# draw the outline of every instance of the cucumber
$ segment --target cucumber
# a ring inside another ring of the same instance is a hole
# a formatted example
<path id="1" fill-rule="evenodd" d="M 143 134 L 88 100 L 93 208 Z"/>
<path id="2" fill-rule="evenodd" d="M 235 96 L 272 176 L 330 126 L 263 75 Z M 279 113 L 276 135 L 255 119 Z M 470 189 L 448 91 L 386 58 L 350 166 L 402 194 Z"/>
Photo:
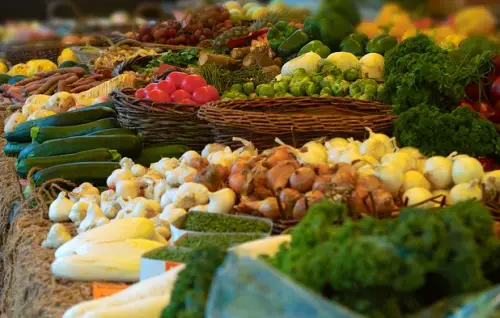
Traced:
<path id="1" fill-rule="evenodd" d="M 5 138 L 10 142 L 27 142 L 31 141 L 30 131 L 32 127 L 39 126 L 37 127 L 56 126 L 70 126 L 83 124 L 105 118 L 116 118 L 117 114 L 114 110 L 108 107 L 101 107 L 103 106 L 96 107 L 93 106 L 74 111 L 62 113 L 46 117 L 40 119 L 27 121 L 18 125 L 14 131 L 5 135 Z"/>
<path id="2" fill-rule="evenodd" d="M 87 135 L 88 136 L 114 135 L 137 135 L 136 131 L 126 128 L 110 128 L 112 129 L 108 129 L 94 132 Z"/>
<path id="3" fill-rule="evenodd" d="M 6 156 L 13 157 L 17 157 L 21 151 L 25 148 L 31 144 L 29 143 L 24 143 L 8 142 L 4 147 L 4 153 Z"/>
<path id="4" fill-rule="evenodd" d="M 136 164 L 137 163 L 147 167 L 152 163 L 157 162 L 163 158 L 178 158 L 188 151 L 192 149 L 188 147 L 183 145 L 162 145 L 156 146 L 143 149 L 139 157 L 134 160 Z"/>
<path id="5" fill-rule="evenodd" d="M 42 143 L 49 140 L 78 136 L 86 135 L 100 131 L 109 129 L 119 127 L 118 121 L 114 118 L 106 118 L 84 124 L 72 126 L 54 126 L 38 127 L 38 126 L 31 128 L 30 134 L 33 140 Z"/>
<path id="6" fill-rule="evenodd" d="M 99 148 L 105 148 L 114 149 L 124 156 L 131 158 L 139 157 L 142 147 L 142 140 L 138 137 L 134 135 L 111 135 L 109 136 L 80 136 L 51 140 L 38 145 L 26 147 L 19 155 L 18 162 L 26 158 L 30 158 L 47 157 L 74 153 Z"/>
<path id="7" fill-rule="evenodd" d="M 30 158 L 21 160 L 17 165 L 17 171 L 20 177 L 26 178 L 30 170 L 35 167 L 41 168 L 43 169 L 63 164 L 82 162 L 101 162 L 118 161 L 121 159 L 121 155 L 117 151 L 104 148 L 100 148 L 92 150 L 84 151 L 72 154 L 48 157 Z"/>
<path id="8" fill-rule="evenodd" d="M 76 163 L 69 163 L 46 168 L 35 173 L 33 178 L 37 187 L 48 181 L 60 178 L 74 182 L 75 184 L 79 184 L 83 182 L 89 182 L 96 186 L 106 186 L 106 180 L 113 171 L 120 168 L 119 163 L 113 162 L 80 162 Z"/>

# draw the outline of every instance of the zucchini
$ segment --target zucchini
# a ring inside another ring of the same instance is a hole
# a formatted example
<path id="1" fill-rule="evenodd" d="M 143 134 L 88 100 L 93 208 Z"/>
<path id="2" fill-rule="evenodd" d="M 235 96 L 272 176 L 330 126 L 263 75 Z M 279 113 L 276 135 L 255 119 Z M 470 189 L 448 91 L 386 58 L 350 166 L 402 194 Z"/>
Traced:
<path id="1" fill-rule="evenodd" d="M 29 143 L 24 143 L 8 142 L 4 147 L 4 149 L 3 150 L 5 155 L 11 157 L 17 157 L 21 151 L 25 148 L 31 144 Z"/>
<path id="2" fill-rule="evenodd" d="M 30 170 L 35 167 L 38 167 L 43 169 L 63 164 L 81 162 L 101 162 L 118 161 L 121 159 L 121 155 L 117 151 L 104 148 L 100 148 L 92 150 L 84 151 L 72 154 L 48 157 L 31 158 L 23 159 L 17 165 L 17 171 L 20 177 L 26 178 Z"/>
<path id="3" fill-rule="evenodd" d="M 114 149 L 124 156 L 131 158 L 135 158 L 140 154 L 142 147 L 142 141 L 138 136 L 132 135 L 112 135 L 108 136 L 80 136 L 51 140 L 35 146 L 27 146 L 19 155 L 18 162 L 26 158 L 30 158 L 47 157 L 74 153 L 99 148 L 105 148 Z"/>
<path id="4" fill-rule="evenodd" d="M 40 186 L 45 182 L 55 179 L 60 178 L 71 181 L 77 184 L 85 182 L 89 182 L 96 186 L 106 185 L 106 180 L 113 171 L 120 168 L 119 163 L 113 162 L 79 162 L 77 163 L 69 163 L 46 168 L 35 173 L 33 177 L 36 186 Z"/>
<path id="5" fill-rule="evenodd" d="M 61 113 L 35 120 L 27 121 L 18 125 L 14 131 L 5 135 L 5 138 L 10 142 L 30 142 L 31 140 L 30 132 L 31 128 L 36 126 L 40 127 L 53 126 L 70 126 L 83 124 L 105 118 L 116 118 L 117 114 L 114 110 L 108 107 L 101 107 L 103 106 L 96 107 L 93 106 L 74 111 Z"/>
<path id="6" fill-rule="evenodd" d="M 94 132 L 87 135 L 88 136 L 96 136 L 107 135 L 105 136 L 114 135 L 137 135 L 136 131 L 126 128 L 110 128 L 112 129 L 108 129 Z"/>
<path id="7" fill-rule="evenodd" d="M 178 158 L 188 151 L 192 149 L 188 147 L 183 145 L 162 145 L 156 146 L 143 149 L 139 157 L 134 160 L 136 164 L 137 163 L 147 167 L 152 163 L 157 162 L 163 158 Z"/>
<path id="8" fill-rule="evenodd" d="M 32 128 L 30 133 L 32 140 L 42 143 L 49 140 L 58 139 L 77 136 L 87 135 L 93 133 L 113 128 L 119 127 L 118 121 L 114 118 L 105 118 L 88 123 L 72 126 L 53 126 L 39 127 L 37 126 Z"/>

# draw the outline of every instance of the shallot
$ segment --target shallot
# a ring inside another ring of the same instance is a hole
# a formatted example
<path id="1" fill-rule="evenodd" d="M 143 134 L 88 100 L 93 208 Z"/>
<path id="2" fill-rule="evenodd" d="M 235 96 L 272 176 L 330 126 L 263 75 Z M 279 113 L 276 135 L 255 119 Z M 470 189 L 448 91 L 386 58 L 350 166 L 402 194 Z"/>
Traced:
<path id="1" fill-rule="evenodd" d="M 310 191 L 315 181 L 316 175 L 313 169 L 309 167 L 301 167 L 293 172 L 289 180 L 290 186 L 291 188 L 303 193 Z"/>

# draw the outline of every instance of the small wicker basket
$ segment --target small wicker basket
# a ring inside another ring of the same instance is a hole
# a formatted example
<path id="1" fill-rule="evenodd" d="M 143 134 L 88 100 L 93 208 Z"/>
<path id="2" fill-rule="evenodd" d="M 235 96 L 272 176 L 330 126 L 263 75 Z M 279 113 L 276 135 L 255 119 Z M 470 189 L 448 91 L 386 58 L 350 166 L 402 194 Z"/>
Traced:
<path id="1" fill-rule="evenodd" d="M 143 140 L 145 145 L 158 144 L 181 144 L 191 147 L 195 150 L 200 151 L 208 144 L 213 142 L 213 136 L 211 133 L 211 125 L 197 117 L 197 112 L 200 106 L 194 105 L 167 103 L 158 103 L 133 97 L 133 90 L 127 89 L 122 91 L 115 90 L 110 96 L 110 100 L 115 104 L 121 126 L 128 128 L 135 129 L 142 133 Z"/>
<path id="2" fill-rule="evenodd" d="M 59 55 L 63 48 L 59 40 L 44 40 L 40 41 L 36 41 L 17 43 L 13 43 L 5 45 L 5 58 L 13 65 L 21 63 L 25 63 L 31 60 L 36 59 L 46 59 L 51 61 L 57 64 L 57 59 Z"/>
<path id="3" fill-rule="evenodd" d="M 377 102 L 362 101 L 350 98 L 332 97 L 297 97 L 295 98 L 261 98 L 248 100 L 240 99 L 213 102 L 202 106 L 198 113 L 199 118 L 213 124 L 212 129 L 215 136 L 215 142 L 235 146 L 239 146 L 231 140 L 234 136 L 247 139 L 253 142 L 257 148 L 262 150 L 276 146 L 275 137 L 279 137 L 286 143 L 297 146 L 316 138 L 327 136 L 356 137 L 361 138 L 366 134 L 365 126 L 377 132 L 390 133 L 395 116 L 391 112 L 391 106 Z"/>

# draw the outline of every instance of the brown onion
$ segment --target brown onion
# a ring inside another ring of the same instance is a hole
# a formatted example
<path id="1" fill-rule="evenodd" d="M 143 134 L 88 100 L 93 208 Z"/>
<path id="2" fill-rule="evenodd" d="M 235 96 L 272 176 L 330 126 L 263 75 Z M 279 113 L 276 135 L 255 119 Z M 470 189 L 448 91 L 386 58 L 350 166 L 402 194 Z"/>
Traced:
<path id="1" fill-rule="evenodd" d="M 296 203 L 302 196 L 302 194 L 296 190 L 290 188 L 286 188 L 281 191 L 279 195 L 280 201 L 284 206 L 285 208 L 285 215 L 290 216 L 288 215 L 292 215 L 293 210 Z"/>
<path id="2" fill-rule="evenodd" d="M 332 188 L 333 184 L 333 175 L 323 175 L 316 177 L 314 183 L 312 187 L 313 190 L 319 190 L 323 192 L 327 191 L 327 190 Z"/>
<path id="3" fill-rule="evenodd" d="M 311 190 L 315 180 L 316 175 L 313 169 L 309 167 L 301 167 L 294 172 L 289 179 L 290 187 L 298 191 L 303 193 L 307 192 Z"/>
<path id="4" fill-rule="evenodd" d="M 281 162 L 266 172 L 266 179 L 268 187 L 272 190 L 277 191 L 286 188 L 289 179 L 296 169 L 296 165 L 290 161 Z"/>
<path id="5" fill-rule="evenodd" d="M 320 201 L 324 198 L 324 194 L 320 191 L 312 191 L 307 193 L 304 197 L 300 198 L 296 203 L 293 210 L 293 215 L 294 219 L 299 220 L 300 220 L 306 215 L 308 210 L 311 206 L 313 204 Z"/>
<path id="6" fill-rule="evenodd" d="M 246 177 L 243 173 L 237 172 L 239 173 L 234 173 L 229 177 L 228 182 L 228 186 L 236 193 L 240 194 L 243 192 L 245 185 L 246 181 Z"/>
<path id="7" fill-rule="evenodd" d="M 273 153 L 270 157 L 266 159 L 264 164 L 266 167 L 271 168 L 278 164 L 279 162 L 290 159 L 289 158 L 289 154 L 288 149 L 289 148 L 282 146 L 275 148 Z"/>

